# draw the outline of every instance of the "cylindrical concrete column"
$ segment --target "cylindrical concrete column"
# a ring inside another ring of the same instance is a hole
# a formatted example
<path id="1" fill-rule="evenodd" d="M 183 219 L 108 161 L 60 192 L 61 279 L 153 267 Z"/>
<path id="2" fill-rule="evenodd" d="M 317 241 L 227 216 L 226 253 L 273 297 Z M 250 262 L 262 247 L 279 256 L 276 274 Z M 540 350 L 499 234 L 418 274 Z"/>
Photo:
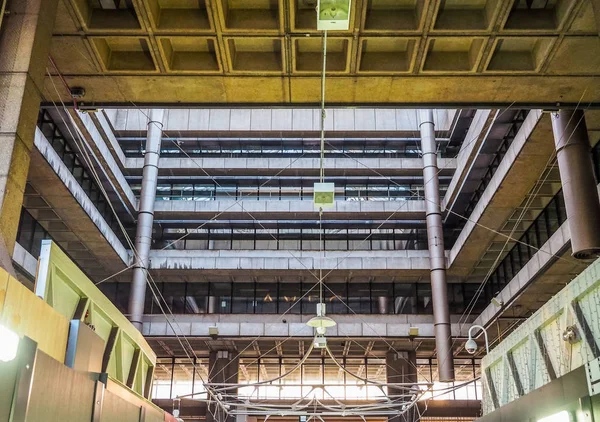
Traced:
<path id="1" fill-rule="evenodd" d="M 141 190 L 139 203 L 135 247 L 138 255 L 134 257 L 133 277 L 129 301 L 130 322 L 141 332 L 144 310 L 148 262 L 151 246 L 154 206 L 156 194 L 158 175 L 158 167 L 161 143 L 164 112 L 164 109 L 151 109 L 149 119 Z"/>
<path id="2" fill-rule="evenodd" d="M 552 123 L 561 180 L 571 238 L 572 256 L 578 259 L 585 259 L 600 254 L 600 204 L 590 151 L 591 147 L 589 141 L 583 110 L 562 110 L 556 113 L 552 113 Z"/>
<path id="3" fill-rule="evenodd" d="M 426 219 L 428 238 L 428 245 L 430 260 L 430 273 L 431 279 L 434 325 L 439 377 L 440 381 L 445 382 L 454 380 L 454 372 L 453 357 L 451 345 L 451 332 L 449 308 L 447 298 L 446 265 L 439 191 L 439 184 L 433 114 L 433 110 L 420 110 L 421 147 L 423 159 L 424 188 L 426 205 Z"/>
<path id="4" fill-rule="evenodd" d="M 226 384 L 237 384 L 239 381 L 239 356 L 235 353 L 231 351 L 214 351 L 209 353 L 209 383 Z M 225 409 L 213 402 L 208 404 L 206 416 L 206 422 L 235 422 L 236 419 L 234 415 L 227 415 Z M 237 394 L 237 389 L 232 389 L 227 392 L 233 395 Z"/>
<path id="5" fill-rule="evenodd" d="M 410 384 L 404 386 L 388 386 L 388 395 L 392 401 L 402 401 L 401 395 L 406 397 L 402 398 L 406 400 L 418 391 L 418 386 L 409 383 L 418 383 L 416 360 L 416 352 L 412 350 L 410 351 L 398 351 L 388 352 L 386 355 L 387 379 L 387 383 L 393 384 Z M 417 420 L 411 411 L 409 411 L 402 415 L 388 417 L 388 422 L 407 422 Z"/>

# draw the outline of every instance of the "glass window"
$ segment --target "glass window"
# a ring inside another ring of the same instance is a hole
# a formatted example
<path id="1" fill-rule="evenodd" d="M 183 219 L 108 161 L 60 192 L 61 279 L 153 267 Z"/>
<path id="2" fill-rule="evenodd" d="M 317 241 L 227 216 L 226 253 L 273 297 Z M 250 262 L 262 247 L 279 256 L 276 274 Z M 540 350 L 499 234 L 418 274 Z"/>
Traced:
<path id="1" fill-rule="evenodd" d="M 487 305 L 486 296 L 484 293 L 478 294 L 478 291 L 480 287 L 480 284 L 470 283 L 463 283 L 464 295 L 464 300 L 466 304 L 471 304 L 471 306 L 474 306 L 472 312 L 473 314 L 477 314 L 483 311 Z M 472 304 L 476 294 L 478 296 L 477 300 Z M 493 279 L 489 280 L 492 281 Z"/>
<path id="2" fill-rule="evenodd" d="M 155 399 L 168 399 L 172 397 L 171 393 L 173 364 L 173 358 L 157 358 L 154 374 L 152 398 Z"/>
<path id="3" fill-rule="evenodd" d="M 35 257 L 39 257 L 41 250 L 41 244 L 43 240 L 49 237 L 47 233 L 40 224 L 36 222 L 35 225 L 32 241 L 30 253 Z"/>
<path id="4" fill-rule="evenodd" d="M 558 213 L 558 208 L 556 196 L 548 205 L 545 211 L 547 218 L 549 229 L 552 234 L 557 231 L 561 224 Z"/>
<path id="5" fill-rule="evenodd" d="M 256 286 L 255 312 L 261 314 L 268 314 L 277 313 L 277 300 L 278 296 L 277 291 L 278 283 L 257 283 Z"/>
<path id="6" fill-rule="evenodd" d="M 281 314 L 285 312 L 293 314 L 301 314 L 301 304 L 299 301 L 302 295 L 301 290 L 301 283 L 283 282 L 279 284 L 279 296 L 278 300 L 279 308 L 279 313 Z"/>
<path id="7" fill-rule="evenodd" d="M 302 397 L 300 385 L 302 381 L 302 368 L 298 368 L 290 374 L 280 380 L 282 385 L 280 395 L 281 398 L 298 398 Z M 286 369 L 286 372 L 297 366 L 300 358 L 283 358 L 282 363 Z"/>
<path id="8" fill-rule="evenodd" d="M 17 242 L 24 248 L 29 251 L 31 250 L 31 246 L 33 241 L 33 236 L 35 228 L 36 222 L 30 214 L 24 209 L 22 209 L 18 232 Z"/>
<path id="9" fill-rule="evenodd" d="M 395 283 L 394 288 L 393 313 L 398 314 L 416 314 L 416 284 Z"/>
<path id="10" fill-rule="evenodd" d="M 319 287 L 317 282 L 313 283 L 302 283 L 302 293 L 303 297 L 301 301 L 302 307 L 301 313 L 305 315 L 316 314 L 316 305 L 319 301 Z"/>
<path id="11" fill-rule="evenodd" d="M 322 384 L 323 380 L 323 371 L 322 360 L 319 358 L 308 358 L 302 366 L 303 371 L 302 376 L 302 394 L 311 397 L 323 398 L 323 393 L 322 389 L 318 389 L 311 391 L 312 389 L 311 385 L 315 385 Z"/>
<path id="12" fill-rule="evenodd" d="M 254 306 L 255 302 L 254 293 L 254 282 L 240 282 L 238 283 L 234 283 L 233 286 L 232 313 L 254 313 Z"/>
<path id="13" fill-rule="evenodd" d="M 537 228 L 539 235 L 540 247 L 544 245 L 544 243 L 548 240 L 549 236 L 548 230 L 545 219 L 545 215 L 543 211 L 538 218 L 536 220 L 535 225 Z"/>
<path id="14" fill-rule="evenodd" d="M 208 295 L 208 283 L 192 282 L 188 283 L 187 292 L 187 296 L 186 300 L 187 304 L 187 311 L 190 313 L 195 313 L 202 314 L 207 313 Z"/>
<path id="15" fill-rule="evenodd" d="M 163 283 L 164 287 L 162 293 L 167 305 L 173 314 L 183 314 L 185 309 L 185 296 L 186 298 L 185 289 L 185 283 Z"/>
<path id="16" fill-rule="evenodd" d="M 192 394 L 193 390 L 194 370 L 193 361 L 189 358 L 176 358 L 173 371 L 173 379 L 172 396 L 174 397 Z"/>
<path id="17" fill-rule="evenodd" d="M 431 314 L 433 311 L 432 299 L 431 284 L 417 284 L 417 313 L 422 314 Z"/>
<path id="18" fill-rule="evenodd" d="M 348 313 L 348 309 L 345 303 L 347 303 L 347 283 L 327 283 L 324 288 L 324 295 L 326 306 L 327 313 L 334 314 L 344 314 Z"/>
<path id="19" fill-rule="evenodd" d="M 209 302 L 208 306 L 209 310 L 209 313 L 218 313 L 220 314 L 231 313 L 231 290 L 232 286 L 231 283 L 210 283 Z"/>
<path id="20" fill-rule="evenodd" d="M 450 313 L 453 314 L 459 314 L 463 312 L 465 307 L 465 303 L 463 293 L 463 285 L 458 283 L 452 283 L 448 285 L 448 297 Z"/>
<path id="21" fill-rule="evenodd" d="M 130 291 L 131 284 L 128 282 L 121 282 L 117 284 L 117 290 L 115 306 L 123 313 L 128 313 L 128 306 Z"/>
<path id="22" fill-rule="evenodd" d="M 159 305 L 156 301 L 152 292 L 148 286 L 146 291 L 144 313 L 149 314 L 162 314 L 162 311 Z M 157 282 L 158 288 L 161 293 L 163 289 L 162 285 L 164 284 L 161 282 Z M 164 304 L 161 300 L 162 307 L 164 308 Z M 166 308 L 164 312 L 167 312 Z"/>
<path id="23" fill-rule="evenodd" d="M 349 283 L 348 288 L 348 305 L 351 309 L 350 313 L 365 314 L 371 313 L 371 302 L 370 287 L 369 283 Z"/>
<path id="24" fill-rule="evenodd" d="M 392 283 L 373 283 L 371 286 L 371 296 L 373 301 L 372 305 L 372 313 L 379 314 L 385 314 L 394 313 L 393 304 L 393 287 Z"/>

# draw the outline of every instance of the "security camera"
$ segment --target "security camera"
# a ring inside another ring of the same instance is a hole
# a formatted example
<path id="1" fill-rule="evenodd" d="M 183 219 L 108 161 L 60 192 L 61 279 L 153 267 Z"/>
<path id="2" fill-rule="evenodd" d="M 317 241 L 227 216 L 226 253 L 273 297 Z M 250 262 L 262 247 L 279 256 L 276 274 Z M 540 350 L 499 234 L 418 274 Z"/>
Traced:
<path id="1" fill-rule="evenodd" d="M 466 351 L 470 354 L 475 354 L 478 348 L 477 343 L 471 337 L 470 340 L 469 338 L 465 344 L 465 347 Z"/>

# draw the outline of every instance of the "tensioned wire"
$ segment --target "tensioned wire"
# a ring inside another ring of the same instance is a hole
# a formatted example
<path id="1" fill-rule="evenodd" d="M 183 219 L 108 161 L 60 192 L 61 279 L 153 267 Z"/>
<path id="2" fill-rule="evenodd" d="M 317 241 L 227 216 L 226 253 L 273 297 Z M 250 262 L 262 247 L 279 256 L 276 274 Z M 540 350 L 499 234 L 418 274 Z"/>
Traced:
<path id="1" fill-rule="evenodd" d="M 288 252 L 293 258 L 298 260 L 305 269 L 318 280 L 323 280 L 333 271 L 337 269 L 342 262 L 349 258 L 353 251 L 357 250 L 360 246 L 376 233 L 378 229 L 382 227 L 387 222 L 403 207 L 409 204 L 408 200 L 401 201 L 401 202 L 398 208 L 364 239 L 346 256 L 338 261 L 336 266 L 329 271 L 324 277 L 318 276 L 312 272 L 309 268 L 290 251 L 288 249 Z M 186 155 L 208 176 L 211 177 L 199 164 L 195 159 L 191 157 L 176 143 L 173 143 Z M 245 213 L 249 215 L 252 219 L 260 225 L 262 225 L 251 213 L 244 209 Z M 278 239 L 272 234 L 270 234 L 273 239 L 276 240 Z M 419 192 L 412 192 L 414 196 L 419 194 Z M 213 179 L 214 183 L 220 186 L 218 182 Z M 243 210 L 243 202 L 241 205 Z"/>
<path id="2" fill-rule="evenodd" d="M 417 195 L 419 195 L 419 192 L 416 192 Z M 349 157 L 353 159 L 355 158 L 353 157 Z M 474 142 L 472 141 L 474 140 L 470 141 L 468 142 Z M 196 160 L 191 159 L 194 161 Z M 476 140 L 476 138 L 473 139 Z M 186 152 L 184 151 L 183 151 L 184 153 Z M 497 118 L 500 116 L 496 117 Z M 440 171 L 442 170 L 441 168 Z M 365 241 L 367 240 L 366 238 Z M 348 257 L 344 258 L 345 259 Z M 191 157 L 190 156 L 190 158 L 191 158 Z M 358 160 L 357 159 L 357 161 L 358 161 Z M 361 162 L 361 164 L 362 164 L 362 163 Z M 385 176 L 384 175 L 384 177 L 385 177 Z M 217 181 L 217 183 L 218 183 L 218 182 Z M 340 262 L 341 264 L 341 261 Z M 334 269 L 335 269 L 335 268 L 334 267 Z M 332 271 L 333 271 L 333 270 L 332 269 Z M 330 272 L 331 272 L 331 271 L 330 270 Z"/>
<path id="3" fill-rule="evenodd" d="M 163 310 L 163 315 L 164 313 L 166 317 L 166 315 Z M 151 277 L 149 273 L 147 274 Z M 319 278 L 322 280 L 322 277 Z M 64 104 L 63 102 L 63 106 L 64 108 Z M 323 153 L 323 149 L 322 147 L 322 151 Z M 218 217 L 218 216 L 219 215 L 215 216 Z M 111 207 L 112 209 L 112 204 Z M 114 213 L 114 208 L 113 211 Z M 51 77 L 51 79 L 52 79 L 52 78 Z M 56 87 L 55 88 L 56 90 Z M 59 97 L 60 97 L 60 96 L 59 95 Z M 55 105 L 56 107 L 56 104 Z M 65 109 L 66 109 L 66 108 L 65 107 Z M 154 292 L 153 291 L 153 293 L 154 293 Z M 164 298 L 163 299 L 164 301 Z M 184 347 L 184 349 L 185 349 L 185 348 Z"/>
<path id="4" fill-rule="evenodd" d="M 388 221 L 404 206 L 409 203 L 404 200 L 395 211 L 387 218 L 372 232 L 356 246 L 354 250 L 358 248 L 365 242 L 382 226 Z M 322 280 L 330 273 L 336 269 L 343 261 L 349 257 L 349 255 L 340 260 L 334 268 L 324 277 L 319 277 L 315 274 L 300 260 L 290 251 L 288 249 L 288 252 L 293 258 L 298 260 L 303 267 L 312 275 L 318 280 Z M 207 176 L 211 177 L 198 163 L 183 150 L 181 151 L 188 156 L 191 160 L 207 174 Z M 241 203 L 242 209 L 247 214 L 255 221 L 260 225 L 262 225 L 251 213 L 243 209 L 243 203 Z M 270 234 L 273 239 L 276 240 L 278 239 L 272 234 Z M 213 179 L 216 184 L 220 186 L 217 181 Z M 180 148 L 176 143 L 175 145 Z"/>
<path id="5" fill-rule="evenodd" d="M 164 301 L 174 321 L 181 333 L 182 330 L 157 286 L 150 273 L 146 271 L 148 277 L 147 282 L 153 295 L 155 300 L 164 316 L 167 323 L 175 335 L 186 356 L 193 366 L 195 372 L 198 376 L 203 384 L 206 384 L 196 364 L 198 358 L 186 337 L 184 337 L 189 348 L 195 359 L 192 359 L 177 332 L 174 328 L 163 307 L 158 296 Z M 139 256 L 134 244 L 132 243 L 105 190 L 99 178 L 87 152 L 84 154 L 81 147 L 76 142 L 77 137 L 74 136 L 69 126 L 60 112 L 57 105 L 53 102 L 55 108 L 59 113 L 73 140 L 82 154 L 82 158 L 86 163 L 90 169 L 107 201 L 117 220 L 121 229 L 137 260 L 139 260 Z M 75 128 L 83 149 L 85 150 L 85 140 L 63 102 L 62 105 L 64 110 L 70 118 Z M 225 407 L 221 404 L 220 400 L 207 388 L 207 392 L 216 403 L 226 411 Z M 50 78 L 54 87 L 58 96 L 58 92 L 53 80 Z M 214 415 L 209 406 L 209 413 Z"/>
<path id="6" fill-rule="evenodd" d="M 529 245 L 524 242 L 512 238 L 517 225 L 514 226 L 509 236 L 477 223 L 475 223 L 506 238 L 506 241 L 495 262 L 490 271 L 476 292 L 476 293 L 467 307 L 461 316 L 459 323 L 462 322 L 463 317 L 465 317 L 465 323 L 474 308 L 476 302 L 482 293 L 486 283 L 495 269 L 495 266 L 502 254 L 509 240 L 512 240 L 518 243 L 522 243 L 532 248 L 549 254 L 557 258 L 570 262 L 572 261 L 561 256 L 545 251 L 540 248 Z M 380 176 L 384 177 L 393 183 L 397 183 L 374 169 L 372 169 L 353 157 L 343 153 L 362 165 L 370 169 Z M 528 203 L 522 211 L 518 221 L 520 222 L 531 202 L 535 196 L 535 194 L 528 196 Z M 548 172 L 541 183 L 537 180 L 534 188 L 535 192 L 537 193 L 551 172 Z M 544 168 L 544 172 L 554 158 L 554 155 L 549 159 Z M 569 137 L 570 140 L 575 130 L 582 120 L 582 116 Z M 450 212 L 469 221 L 469 219 L 455 212 L 448 210 Z M 578 107 L 586 91 L 584 91 L 577 106 Z M 453 341 L 453 345 L 456 343 L 456 337 Z"/>
<path id="7" fill-rule="evenodd" d="M 325 140 L 324 135 L 324 129 L 325 111 L 324 107 L 325 89 L 326 50 L 326 32 L 324 35 L 324 55 L 323 66 L 322 85 L 321 118 L 321 149 L 320 172 L 320 179 L 323 183 L 324 175 L 324 168 L 323 164 L 324 156 L 324 144 Z M 322 287 L 323 281 L 322 270 L 322 266 L 319 270 L 320 302 L 323 302 Z M 322 243 L 321 239 L 322 231 L 322 210 L 321 208 L 319 213 L 320 217 L 320 223 L 321 227 L 320 234 L 320 248 L 322 248 Z M 180 150 L 197 164 L 195 160 L 194 160 L 174 141 L 172 141 Z M 247 212 L 254 220 L 260 224 L 249 212 Z M 275 236 L 271 236 L 276 240 Z M 477 136 L 473 139 L 476 140 Z M 207 173 L 203 168 L 202 170 Z M 214 180 L 215 183 L 219 183 Z M 498 116 L 494 118 L 500 117 Z"/>
<path id="8" fill-rule="evenodd" d="M 353 159 L 355 158 L 351 157 L 349 158 L 353 158 Z M 357 159 L 357 161 L 358 161 L 358 160 Z M 393 181 L 392 180 L 392 182 L 393 182 Z M 266 183 L 267 183 L 267 182 L 266 181 Z"/>
<path id="9" fill-rule="evenodd" d="M 322 277 L 318 277 L 320 278 L 320 283 L 319 283 L 321 287 L 320 288 L 321 293 L 320 295 L 322 299 Z M 323 123 L 325 117 L 324 113 L 324 109 L 322 115 L 322 129 L 324 125 L 324 121 Z M 321 162 L 321 181 L 323 177 L 323 169 L 322 160 Z M 322 138 L 322 145 L 324 145 L 324 138 Z M 252 218 L 256 221 L 256 220 L 252 215 L 248 213 Z M 321 152 L 321 153 L 323 157 L 323 148 Z M 322 234 L 322 229 L 321 232 Z M 320 244 L 322 243 L 321 241 Z"/>

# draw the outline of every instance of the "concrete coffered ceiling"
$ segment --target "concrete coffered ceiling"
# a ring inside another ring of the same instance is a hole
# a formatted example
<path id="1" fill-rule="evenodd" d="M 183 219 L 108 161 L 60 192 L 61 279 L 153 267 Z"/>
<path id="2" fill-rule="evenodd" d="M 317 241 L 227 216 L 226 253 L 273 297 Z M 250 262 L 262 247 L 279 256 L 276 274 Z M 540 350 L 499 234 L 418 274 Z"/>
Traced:
<path id="1" fill-rule="evenodd" d="M 577 103 L 585 92 L 583 101 L 600 102 L 600 39 L 594 0 L 379 0 L 354 0 L 352 6 L 350 30 L 329 32 L 327 98 L 329 102 L 341 104 L 446 104 L 450 103 L 509 104 L 513 102 L 535 104 Z M 321 33 L 316 31 L 315 0 L 60 0 L 52 44 L 51 54 L 69 84 L 86 88 L 85 103 L 198 103 L 283 104 L 317 103 L 320 97 Z M 67 98 L 65 89 L 57 84 L 58 90 L 48 80 L 45 94 L 48 99 Z"/>

